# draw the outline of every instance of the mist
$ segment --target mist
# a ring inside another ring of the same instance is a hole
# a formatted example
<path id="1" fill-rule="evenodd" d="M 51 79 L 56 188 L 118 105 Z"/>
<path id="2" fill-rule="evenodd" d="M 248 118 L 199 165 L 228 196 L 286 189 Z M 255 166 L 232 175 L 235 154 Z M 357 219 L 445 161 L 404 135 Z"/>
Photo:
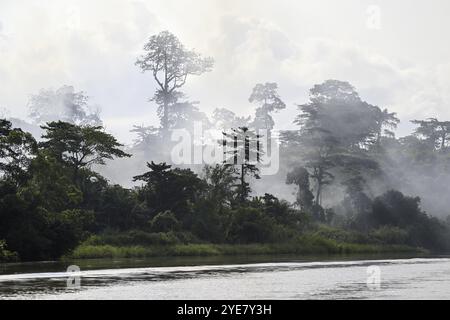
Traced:
<path id="1" fill-rule="evenodd" d="M 156 1 L 117 2 L 115 6 L 103 6 L 101 2 L 34 2 L 30 5 L 3 0 L 0 9 L 0 73 L 3 85 L 0 91 L 1 113 L 17 127 L 31 133 L 39 140 L 44 131 L 39 127 L 48 121 L 59 120 L 102 125 L 122 142 L 134 157 L 109 162 L 97 169 L 112 182 L 128 187 L 135 186 L 131 178 L 144 170 L 148 161 L 169 161 L 171 144 L 158 142 L 158 130 L 164 127 L 154 94 L 159 89 L 151 74 L 134 65 L 150 36 L 167 29 L 179 38 L 185 47 L 214 59 L 214 66 L 206 72 L 189 78 L 180 90 L 170 125 L 172 129 L 185 128 L 192 133 L 192 122 L 201 121 L 207 129 L 221 130 L 242 126 L 256 127 L 261 106 L 249 99 L 256 84 L 275 83 L 284 107 L 270 112 L 274 138 L 281 132 L 302 130 L 292 120 L 300 114 L 297 106 L 308 102 L 309 89 L 329 79 L 339 79 L 353 85 L 363 101 L 396 114 L 401 121 L 391 130 L 397 139 L 412 135 L 416 129 L 410 120 L 434 117 L 445 121 L 450 115 L 448 109 L 450 81 L 449 60 L 450 46 L 434 36 L 450 24 L 443 13 L 448 7 L 448 1 L 438 1 L 434 6 L 442 9 L 431 12 L 420 1 L 406 2 L 410 12 L 419 12 L 428 23 L 419 25 L 403 13 L 401 4 L 382 1 L 375 5 L 359 1 L 338 5 L 331 1 L 300 4 L 281 2 L 274 6 L 271 1 L 222 3 L 218 1 L 205 2 L 201 13 L 180 1 L 170 1 L 169 5 Z M 444 162 L 429 167 L 406 161 L 398 149 L 402 144 L 390 143 L 379 166 L 380 176 L 364 178 L 367 194 L 373 198 L 392 188 L 422 199 L 422 206 L 429 214 L 444 217 L 449 214 L 443 195 L 448 189 L 448 175 Z M 296 186 L 286 184 L 286 177 L 293 165 L 302 165 L 302 161 L 286 161 L 282 151 L 278 174 L 250 181 L 255 196 L 269 193 L 294 203 L 297 190 Z M 329 207 L 337 207 L 346 195 L 336 168 L 336 180 L 324 188 L 324 203 Z M 346 124 L 337 111 L 336 117 L 330 116 L 330 124 L 340 126 L 343 137 Z M 198 165 L 191 168 L 200 174 L 204 168 Z M 339 18 L 344 11 L 347 16 L 346 22 Z M 219 110 L 228 112 L 221 120 Z M 297 20 L 304 21 L 301 28 L 297 28 Z M 319 10 L 325 6 L 333 10 Z M 401 46 L 394 40 L 401 39 Z"/>

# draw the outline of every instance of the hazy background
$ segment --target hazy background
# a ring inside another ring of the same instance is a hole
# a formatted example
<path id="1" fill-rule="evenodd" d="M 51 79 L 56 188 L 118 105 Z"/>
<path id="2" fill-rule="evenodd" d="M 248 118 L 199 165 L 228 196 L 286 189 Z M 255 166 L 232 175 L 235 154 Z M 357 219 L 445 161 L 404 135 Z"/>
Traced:
<path id="1" fill-rule="evenodd" d="M 294 103 L 305 103 L 309 87 L 326 79 L 338 79 L 348 81 L 356 87 L 364 100 L 397 112 L 402 121 L 397 134 L 403 135 L 411 132 L 408 120 L 433 116 L 450 118 L 450 43 L 446 37 L 450 28 L 450 2 L 446 0 L 421 1 L 403 0 L 390 1 L 340 0 L 291 1 L 275 0 L 220 1 L 216 0 L 177 0 L 128 1 L 122 0 L 73 1 L 51 0 L 43 1 L 17 0 L 0 0 L 0 108 L 8 108 L 9 116 L 25 118 L 28 113 L 26 105 L 29 95 L 47 87 L 58 88 L 64 84 L 73 85 L 76 90 L 87 91 L 93 105 L 101 106 L 103 119 L 108 131 L 117 135 L 122 142 L 129 143 L 133 137 L 129 132 L 133 124 L 157 124 L 156 106 L 147 100 L 154 94 L 155 86 L 150 74 L 141 74 L 134 63 L 148 37 L 166 29 L 177 35 L 188 48 L 194 48 L 202 54 L 214 57 L 216 62 L 213 72 L 191 78 L 183 89 L 192 100 L 199 100 L 201 110 L 210 113 L 215 107 L 226 107 L 242 115 L 253 115 L 254 107 L 247 100 L 256 82 L 278 82 L 280 94 L 288 107 L 275 116 L 276 129 L 292 128 L 293 115 L 297 110 Z M 373 4 L 380 9 L 380 21 L 374 25 L 370 23 L 370 8 Z"/>

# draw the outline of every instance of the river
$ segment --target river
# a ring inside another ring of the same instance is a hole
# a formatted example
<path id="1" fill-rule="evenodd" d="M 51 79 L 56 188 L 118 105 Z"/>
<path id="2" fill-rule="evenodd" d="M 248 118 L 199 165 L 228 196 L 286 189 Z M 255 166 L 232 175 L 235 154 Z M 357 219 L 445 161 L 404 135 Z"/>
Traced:
<path id="1" fill-rule="evenodd" d="M 91 260 L 67 262 L 52 262 L 0 264 L 0 299 L 197 299 L 450 299 L 450 257 L 418 258 L 351 258 L 284 257 L 183 258 L 112 260 Z M 66 271 L 69 264 L 77 264 L 81 271 L 70 275 Z M 67 278 L 73 274 L 75 278 Z"/>

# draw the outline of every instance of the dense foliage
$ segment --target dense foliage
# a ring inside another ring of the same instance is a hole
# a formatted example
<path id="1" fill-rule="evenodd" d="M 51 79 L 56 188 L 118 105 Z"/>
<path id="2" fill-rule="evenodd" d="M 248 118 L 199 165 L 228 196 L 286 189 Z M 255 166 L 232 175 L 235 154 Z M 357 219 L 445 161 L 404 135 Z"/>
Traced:
<path id="1" fill-rule="evenodd" d="M 235 165 L 234 161 L 200 168 L 175 167 L 168 162 L 167 152 L 171 146 L 166 136 L 171 128 L 184 128 L 191 132 L 193 121 L 201 121 L 204 125 L 224 130 L 225 137 L 237 136 L 245 145 L 246 137 L 257 129 L 265 129 L 269 137 L 274 127 L 273 113 L 286 108 L 278 93 L 276 83 L 256 84 L 248 100 L 257 105 L 254 117 L 241 117 L 226 108 L 215 109 L 211 120 L 192 102 L 182 100 L 181 90 L 188 77 L 210 71 L 213 61 L 185 48 L 173 34 L 164 32 L 151 38 L 144 48 L 145 53 L 136 63 L 144 71 L 150 71 L 159 86 L 153 99 L 159 106 L 161 128 L 137 126 L 131 131 L 138 135 L 134 145 L 129 151 L 103 129 L 97 113 L 89 111 L 85 94 L 65 85 L 56 91 L 44 90 L 31 98 L 30 107 L 33 120 L 41 126 L 42 135 L 38 141 L 29 133 L 14 127 L 10 121 L 0 118 L 0 261 L 55 259 L 71 252 L 80 257 L 103 256 L 152 255 L 163 252 L 174 254 L 217 253 L 246 252 L 255 244 L 263 244 L 261 253 L 379 251 L 383 246 L 418 247 L 441 252 L 450 250 L 450 223 L 431 216 L 422 210 L 420 195 L 427 188 L 435 188 L 436 201 L 446 201 L 450 152 L 450 122 L 431 119 L 412 121 L 418 127 L 412 135 L 397 140 L 393 132 L 399 122 L 395 114 L 365 102 L 349 83 L 330 79 L 311 88 L 309 102 L 301 105 L 295 121 L 299 130 L 281 132 L 280 171 L 276 177 L 260 177 L 258 165 L 245 162 Z M 128 178 L 141 185 L 132 189 L 112 184 L 97 171 L 101 165 L 113 165 L 110 160 L 131 157 L 131 152 L 147 162 L 147 171 Z M 252 194 L 252 188 L 266 179 L 278 179 L 276 183 L 296 187 L 296 200 L 292 204 L 269 193 Z M 150 246 L 165 246 L 159 251 L 149 250 Z"/>

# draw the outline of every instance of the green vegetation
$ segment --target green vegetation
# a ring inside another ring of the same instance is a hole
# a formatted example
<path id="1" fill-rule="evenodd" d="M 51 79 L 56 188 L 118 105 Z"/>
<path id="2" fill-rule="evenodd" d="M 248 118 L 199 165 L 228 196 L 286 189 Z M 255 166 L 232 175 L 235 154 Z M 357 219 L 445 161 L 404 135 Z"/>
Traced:
<path id="1" fill-rule="evenodd" d="M 232 244 L 190 243 L 167 244 L 163 245 L 149 242 L 124 245 L 129 241 L 125 240 L 123 245 L 120 245 L 116 237 L 101 237 L 100 241 L 98 237 L 91 238 L 86 241 L 76 248 L 67 258 L 76 259 L 105 258 L 136 258 L 166 256 L 203 256 L 226 255 L 268 255 L 291 254 L 357 254 L 362 253 L 366 254 L 385 253 L 423 253 L 426 251 L 405 245 L 391 245 L 377 244 L 378 241 L 374 240 L 372 244 L 352 243 L 342 242 L 321 236 L 319 233 L 305 235 L 286 243 L 248 244 Z M 117 234 L 117 238 L 121 238 L 121 234 Z M 112 245 L 107 239 L 111 239 Z M 342 230 L 335 230 L 339 232 Z"/>
<path id="2" fill-rule="evenodd" d="M 0 240 L 0 262 L 9 262 L 16 261 L 18 258 L 16 253 L 9 251 L 6 248 L 6 244 L 4 240 Z"/>
<path id="3" fill-rule="evenodd" d="M 363 101 L 348 82 L 328 80 L 311 88 L 309 102 L 300 106 L 295 122 L 299 129 L 281 133 L 280 170 L 276 177 L 261 177 L 258 164 L 248 162 L 247 150 L 259 158 L 266 150 L 243 147 L 258 128 L 272 131 L 274 124 L 271 114 L 286 107 L 278 94 L 276 83 L 256 84 L 249 100 L 258 105 L 254 119 L 239 117 L 227 109 L 216 109 L 211 121 L 191 102 L 181 100 L 185 96 L 179 91 L 188 77 L 210 71 L 213 61 L 183 47 L 176 37 L 166 31 L 151 38 L 137 64 L 143 71 L 150 71 L 158 85 L 153 101 L 158 104 L 161 127 L 133 127 L 139 138 L 129 151 L 102 128 L 98 114 L 87 111 L 87 95 L 65 86 L 56 91 L 42 91 L 30 102 L 33 120 L 40 125 L 42 135 L 38 142 L 31 134 L 16 128 L 6 118 L 0 121 L 0 261 L 57 259 L 63 256 L 77 258 L 260 254 L 337 254 L 395 252 L 450 252 L 450 219 L 442 220 L 427 214 L 421 207 L 420 193 L 405 192 L 424 185 L 444 199 L 448 187 L 450 122 L 433 119 L 414 122 L 418 127 L 411 136 L 397 139 L 392 131 L 399 122 L 395 114 Z M 231 152 L 232 159 L 242 152 L 246 154 L 241 164 L 223 163 L 198 168 L 176 167 L 166 162 L 173 144 L 166 137 L 170 129 L 179 128 L 191 130 L 193 120 L 222 129 L 229 143 L 240 142 L 239 152 Z M 130 189 L 112 184 L 98 172 L 100 166 L 114 167 L 113 159 L 132 157 L 132 152 L 147 164 L 147 171 L 128 179 L 140 185 Z M 295 202 L 291 203 L 268 193 L 254 195 L 251 187 L 265 183 L 291 186 L 297 190 Z M 63 121 L 56 120 L 51 110 L 55 101 L 64 106 Z M 450 214 L 446 204 L 440 213 L 441 217 Z"/>

